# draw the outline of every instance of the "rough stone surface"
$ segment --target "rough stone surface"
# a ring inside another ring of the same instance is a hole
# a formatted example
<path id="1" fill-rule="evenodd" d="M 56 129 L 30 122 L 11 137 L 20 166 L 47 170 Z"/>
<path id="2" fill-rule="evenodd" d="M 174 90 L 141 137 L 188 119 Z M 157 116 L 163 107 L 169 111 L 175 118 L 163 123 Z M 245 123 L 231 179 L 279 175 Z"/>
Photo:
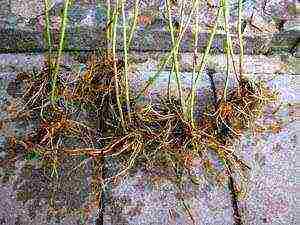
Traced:
<path id="1" fill-rule="evenodd" d="M 298 26 L 293 26 L 293 21 L 296 14 L 293 8 L 295 3 L 291 1 L 268 1 L 268 5 L 263 5 L 261 1 L 246 0 L 244 4 L 244 20 L 246 25 L 244 33 L 246 54 L 256 54 L 272 52 L 281 50 L 289 51 L 297 41 L 299 34 Z M 0 26 L 1 32 L 0 39 L 3 40 L 0 44 L 0 51 L 4 52 L 45 51 L 47 48 L 43 35 L 45 28 L 45 23 L 43 9 L 44 8 L 43 1 L 38 0 L 24 1 L 17 0 L 10 4 L 11 10 L 2 17 L 0 15 Z M 66 51 L 79 50 L 92 50 L 96 48 L 105 46 L 105 36 L 103 31 L 106 27 L 107 19 L 107 9 L 105 0 L 98 3 L 94 1 L 75 1 L 70 6 L 68 13 L 68 21 L 66 38 L 64 47 Z M 171 38 L 168 26 L 166 11 L 165 1 L 159 0 L 154 1 L 140 1 L 140 8 L 138 20 L 137 29 L 133 39 L 132 50 L 143 51 L 168 51 L 170 48 Z M 208 6 L 206 2 L 202 2 L 199 7 L 198 13 L 199 15 L 200 33 L 198 42 L 199 51 L 203 51 L 207 43 L 208 33 L 215 19 L 216 9 Z M 50 17 L 51 28 L 53 32 L 54 47 L 57 47 L 59 36 L 59 30 L 61 23 L 61 13 L 64 5 L 62 1 L 50 1 Z M 182 26 L 186 23 L 191 11 L 191 4 L 186 4 L 184 8 L 183 15 L 179 14 L 180 2 L 172 6 L 172 20 Z M 237 39 L 237 1 L 230 1 L 231 18 L 230 21 L 235 53 L 239 51 Z M 192 38 L 195 31 L 194 25 L 196 16 L 192 16 L 190 25 L 187 28 L 186 33 L 183 38 L 180 50 L 184 52 L 193 50 Z M 224 40 L 226 39 L 221 20 L 219 24 L 216 37 L 212 47 L 212 52 L 222 53 Z M 127 27 L 130 27 L 133 20 L 133 13 L 134 1 L 127 1 L 126 10 Z M 122 20 L 120 19 L 118 23 L 118 49 L 122 50 Z M 212 4 L 216 6 L 216 1 Z M 2 7 L 6 7 L 4 3 Z"/>
<path id="2" fill-rule="evenodd" d="M 1 0 L 0 3 L 0 17 L 3 16 L 8 15 L 10 12 L 10 1 L 5 0 Z"/>
<path id="3" fill-rule="evenodd" d="M 37 17 L 37 16 L 42 14 L 44 6 L 43 1 L 41 0 L 29 0 L 25 1 L 21 0 L 14 0 L 10 6 L 11 6 L 11 13 L 15 14 L 16 16 L 23 17 L 28 19 Z"/>

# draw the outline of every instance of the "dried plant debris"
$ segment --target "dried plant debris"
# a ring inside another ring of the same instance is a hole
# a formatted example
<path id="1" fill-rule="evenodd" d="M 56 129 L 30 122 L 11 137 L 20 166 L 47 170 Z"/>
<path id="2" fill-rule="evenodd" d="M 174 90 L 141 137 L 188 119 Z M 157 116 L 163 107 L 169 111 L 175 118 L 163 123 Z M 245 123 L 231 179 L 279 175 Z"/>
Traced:
<path id="1" fill-rule="evenodd" d="M 204 109 L 194 126 L 186 117 L 179 100 L 176 96 L 162 96 L 150 103 L 142 104 L 130 99 L 130 122 L 128 116 L 125 98 L 120 96 L 122 109 L 124 113 L 126 128 L 122 127 L 117 104 L 117 96 L 115 86 L 115 74 L 122 80 L 121 74 L 124 68 L 124 63 L 120 58 L 115 62 L 110 54 L 106 53 L 100 56 L 92 55 L 86 64 L 86 70 L 82 75 L 73 73 L 59 74 L 55 96 L 55 103 L 50 100 L 51 86 L 51 71 L 48 66 L 38 73 L 32 74 L 23 73 L 18 75 L 16 83 L 22 82 L 27 88 L 21 98 L 24 104 L 17 115 L 26 115 L 27 119 L 39 121 L 35 131 L 28 134 L 21 138 L 10 140 L 9 156 L 0 163 L 2 165 L 17 158 L 20 150 L 22 157 L 46 161 L 46 167 L 50 172 L 50 177 L 58 177 L 61 170 L 61 156 L 68 157 L 83 157 L 82 166 L 90 159 L 98 163 L 93 163 L 93 184 L 92 191 L 95 195 L 95 199 L 103 203 L 103 195 L 101 187 L 111 181 L 121 176 L 127 175 L 129 171 L 142 164 L 154 165 L 164 169 L 175 171 L 176 179 L 179 185 L 182 174 L 191 174 L 191 161 L 200 158 L 203 162 L 203 168 L 207 173 L 218 170 L 210 163 L 209 152 L 214 152 L 219 158 L 228 177 L 228 183 L 232 191 L 233 207 L 237 208 L 238 194 L 232 177 L 235 173 L 245 177 L 249 168 L 244 161 L 237 156 L 231 147 L 234 141 L 245 131 L 251 128 L 252 122 L 262 114 L 264 106 L 275 99 L 276 95 L 262 83 L 256 83 L 245 78 L 239 80 L 238 85 L 227 91 L 226 99 L 217 92 L 212 78 L 210 79 L 213 96 Z M 108 163 L 116 162 L 114 168 L 108 168 Z M 238 224 L 240 220 L 238 212 L 234 214 Z M 190 176 L 191 181 L 195 181 L 194 176 Z M 223 184 L 225 178 L 219 176 Z M 121 94 L 124 88 L 121 84 Z M 116 62 L 117 70 L 113 67 Z"/>

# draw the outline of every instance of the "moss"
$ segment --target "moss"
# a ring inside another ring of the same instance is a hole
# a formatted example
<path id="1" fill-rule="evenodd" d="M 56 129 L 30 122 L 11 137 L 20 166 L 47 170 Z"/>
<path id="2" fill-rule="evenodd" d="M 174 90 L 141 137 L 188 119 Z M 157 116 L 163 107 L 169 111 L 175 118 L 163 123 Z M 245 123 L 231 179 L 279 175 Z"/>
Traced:
<path id="1" fill-rule="evenodd" d="M 37 40 L 21 40 L 23 39 L 16 41 L 16 49 L 20 51 L 31 51 L 35 49 L 38 49 L 39 46 L 37 42 L 35 41 Z"/>
<path id="2" fill-rule="evenodd" d="M 21 202 L 25 203 L 29 200 L 33 198 L 33 193 L 28 190 L 24 191 L 18 191 L 16 195 L 17 202 L 18 201 L 23 201 Z"/>
<path id="3" fill-rule="evenodd" d="M 39 152 L 32 150 L 34 151 L 31 151 L 26 154 L 25 155 L 25 159 L 28 160 L 40 160 L 41 158 L 41 156 Z"/>

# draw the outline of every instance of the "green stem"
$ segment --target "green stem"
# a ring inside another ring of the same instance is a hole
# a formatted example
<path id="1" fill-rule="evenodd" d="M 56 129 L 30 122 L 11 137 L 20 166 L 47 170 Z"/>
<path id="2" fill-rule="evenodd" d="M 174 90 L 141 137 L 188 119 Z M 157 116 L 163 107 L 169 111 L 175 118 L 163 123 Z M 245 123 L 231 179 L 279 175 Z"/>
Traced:
<path id="1" fill-rule="evenodd" d="M 243 72 L 243 65 L 244 49 L 243 37 L 242 30 L 242 0 L 239 0 L 238 5 L 238 34 L 240 50 L 240 58 L 239 62 L 240 76 L 240 81 L 242 80 Z"/>
<path id="2" fill-rule="evenodd" d="M 220 17 L 220 12 L 221 12 L 220 8 L 218 8 L 217 15 L 214 26 L 209 39 L 208 43 L 206 47 L 205 52 L 202 57 L 200 65 L 200 68 L 194 81 L 193 88 L 192 88 L 190 96 L 191 96 L 191 109 L 192 113 L 194 111 L 195 101 L 196 92 L 197 82 L 199 78 L 199 74 L 202 74 L 206 65 L 207 58 L 213 41 L 217 29 L 218 23 L 218 21 Z M 194 120 L 195 119 L 191 120 L 194 121 Z M 193 125 L 194 127 L 194 124 Z"/>
<path id="3" fill-rule="evenodd" d="M 227 61 L 226 72 L 226 77 L 223 96 L 224 101 L 226 101 L 227 92 L 228 88 L 230 67 L 229 60 L 230 55 L 232 52 L 232 44 L 230 35 L 229 24 L 229 13 L 228 4 L 227 0 L 222 0 L 223 10 L 224 19 L 226 36 L 226 57 Z M 232 61 L 233 59 L 233 53 L 232 55 Z M 234 65 L 234 62 L 233 63 Z"/>
<path id="4" fill-rule="evenodd" d="M 172 57 L 174 52 L 179 48 L 180 41 L 181 41 L 186 30 L 190 23 L 191 19 L 196 7 L 194 6 L 196 6 L 195 1 L 187 21 L 179 36 L 178 40 L 176 44 L 171 50 L 171 52 L 167 55 L 159 66 L 159 69 L 155 72 L 153 76 L 148 79 L 145 86 L 140 92 L 137 96 L 136 99 L 137 99 L 153 84 L 158 77 L 160 73 L 165 67 Z"/>
<path id="5" fill-rule="evenodd" d="M 232 62 L 232 66 L 233 66 L 234 73 L 238 82 L 240 81 L 236 67 L 234 58 L 233 47 L 231 39 L 230 31 L 229 26 L 229 7 L 228 0 L 223 0 L 223 4 L 224 6 L 223 11 L 224 9 L 225 25 L 227 26 L 226 31 L 226 37 L 227 35 L 226 41 L 228 38 L 228 42 L 229 41 L 227 45 Z"/>
<path id="6" fill-rule="evenodd" d="M 170 101 L 171 93 L 171 85 L 170 87 L 171 83 L 171 76 L 174 70 L 174 65 L 172 65 L 172 69 L 170 71 L 168 78 L 168 83 L 167 88 L 168 94 L 167 92 L 168 98 Z"/>
<path id="7" fill-rule="evenodd" d="M 127 29 L 126 22 L 125 12 L 124 5 L 124 0 L 121 0 L 122 19 L 123 21 L 123 39 L 124 57 L 124 67 L 125 83 L 126 101 L 127 110 L 128 114 L 129 121 L 131 124 L 131 117 L 130 102 L 129 89 L 128 72 L 128 63 L 127 40 L 126 27 Z"/>
<path id="8" fill-rule="evenodd" d="M 178 49 L 180 44 L 179 44 L 179 40 L 176 40 L 175 42 L 174 28 L 172 22 L 171 14 L 170 9 L 170 0 L 166 0 L 168 14 L 169 26 L 171 33 L 171 37 L 172 45 L 175 46 L 175 50 L 173 52 L 173 63 L 175 71 L 175 75 L 177 86 L 179 96 L 183 113 L 185 110 L 185 104 L 182 93 L 182 88 L 181 81 L 179 73 L 179 68 L 178 63 L 179 65 L 178 58 Z M 177 41 L 178 43 L 176 43 Z"/>
<path id="9" fill-rule="evenodd" d="M 193 67 L 192 82 L 191 86 L 191 90 L 193 90 L 195 89 L 194 84 L 195 86 L 194 79 L 196 75 L 197 56 L 198 41 L 199 27 L 199 14 L 196 14 L 195 34 L 194 45 L 194 50 Z M 195 127 L 194 122 L 194 114 L 193 116 L 194 111 L 194 107 L 192 103 L 193 102 L 190 102 L 190 106 L 189 110 L 192 127 Z M 196 1 L 198 5 L 198 0 L 196 0 Z"/>
<path id="10" fill-rule="evenodd" d="M 134 17 L 133 24 L 132 24 L 129 36 L 128 43 L 128 49 L 132 41 L 134 33 L 135 28 L 136 29 L 138 17 L 139 7 L 138 9 L 139 0 L 135 0 L 134 13 Z"/>
<path id="11" fill-rule="evenodd" d="M 173 52 L 169 53 L 167 57 L 163 59 L 161 64 L 159 65 L 158 69 L 154 74 L 153 76 L 148 79 L 146 84 L 145 86 L 140 92 L 137 96 L 136 99 L 140 98 L 146 91 L 155 81 L 158 77 L 161 72 L 165 67 L 168 62 L 169 62 L 172 57 L 172 53 Z"/>
<path id="12" fill-rule="evenodd" d="M 230 52 L 228 47 L 226 49 L 226 76 L 224 88 L 223 98 L 225 102 L 226 100 L 227 93 L 229 82 L 229 77 L 230 69 L 229 71 L 230 63 L 229 65 Z M 226 45 L 228 46 L 228 44 Z"/>
<path id="13" fill-rule="evenodd" d="M 121 119 L 121 123 L 124 129 L 125 129 L 125 124 L 123 114 L 122 107 L 120 99 L 119 83 L 117 67 L 116 62 L 117 59 L 116 54 L 116 41 L 117 27 L 118 15 L 118 11 L 119 1 L 117 0 L 116 3 L 116 7 L 114 11 L 113 31 L 112 44 L 112 50 L 114 65 L 114 71 L 115 85 L 116 97 L 117 101 L 117 105 L 119 112 L 120 117 Z"/>
<path id="14" fill-rule="evenodd" d="M 185 5 L 185 0 L 182 0 L 180 7 L 180 26 L 179 33 L 181 33 L 183 28 L 182 23 L 183 25 L 183 9 Z M 170 92 L 171 77 L 174 70 L 175 70 L 174 65 L 173 63 L 172 68 L 172 69 L 169 74 L 168 79 L 168 99 L 170 100 L 171 93 Z"/>
<path id="15" fill-rule="evenodd" d="M 63 14 L 62 26 L 60 30 L 61 32 L 59 47 L 58 55 L 57 57 L 56 64 L 53 76 L 52 91 L 51 99 L 53 103 L 55 100 L 55 95 L 56 91 L 57 79 L 58 74 L 60 65 L 60 61 L 63 49 L 64 41 L 65 37 L 65 33 L 67 22 L 67 14 L 70 0 L 65 0 L 65 2 Z"/>
<path id="16" fill-rule="evenodd" d="M 182 31 L 182 27 L 184 15 L 184 8 L 186 3 L 185 0 L 182 0 L 180 8 L 180 33 Z"/>

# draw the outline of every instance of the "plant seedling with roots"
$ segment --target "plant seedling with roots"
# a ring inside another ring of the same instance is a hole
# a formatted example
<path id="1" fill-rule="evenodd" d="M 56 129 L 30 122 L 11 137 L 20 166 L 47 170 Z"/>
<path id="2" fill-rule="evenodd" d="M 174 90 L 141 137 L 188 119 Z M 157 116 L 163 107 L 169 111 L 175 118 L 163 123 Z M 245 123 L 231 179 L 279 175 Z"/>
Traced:
<path id="1" fill-rule="evenodd" d="M 125 13 L 125 0 L 116 1 L 115 8 L 109 1 L 107 27 L 108 48 L 103 50 L 98 54 L 92 54 L 86 62 L 86 68 L 83 74 L 70 74 L 74 78 L 72 82 L 63 82 L 61 68 L 61 59 L 63 52 L 63 45 L 67 21 L 68 8 L 70 1 L 66 0 L 62 18 L 61 37 L 57 58 L 53 67 L 52 60 L 48 60 L 48 65 L 34 78 L 28 74 L 19 75 L 19 79 L 27 80 L 28 88 L 22 99 L 25 103 L 22 112 L 28 111 L 39 123 L 36 133 L 23 142 L 31 153 L 27 155 L 30 159 L 37 158 L 35 150 L 40 149 L 38 156 L 43 159 L 50 159 L 53 167 L 52 175 L 59 177 L 59 161 L 58 157 L 61 152 L 70 156 L 78 155 L 96 161 L 94 179 L 101 184 L 94 184 L 96 194 L 100 209 L 104 210 L 103 187 L 109 182 L 121 176 L 127 175 L 133 168 L 146 163 L 174 171 L 176 183 L 181 189 L 184 174 L 190 174 L 192 160 L 201 159 L 204 169 L 207 173 L 216 171 L 209 159 L 208 152 L 212 152 L 218 156 L 223 165 L 232 197 L 232 203 L 235 213 L 236 224 L 242 224 L 238 208 L 237 186 L 232 174 L 240 174 L 242 178 L 246 178 L 246 173 L 249 168 L 243 160 L 238 157 L 231 147 L 234 140 L 240 137 L 243 132 L 250 128 L 252 122 L 260 116 L 265 105 L 276 99 L 275 95 L 268 90 L 264 84 L 249 81 L 243 74 L 242 5 L 242 0 L 239 0 L 238 33 L 240 47 L 239 70 L 235 67 L 229 25 L 229 17 L 228 0 L 220 0 L 219 5 L 212 7 L 212 1 L 207 1 L 208 5 L 216 10 L 216 19 L 199 66 L 196 59 L 194 65 L 192 82 L 188 99 L 183 95 L 179 64 L 180 44 L 191 21 L 192 17 L 196 16 L 199 5 L 199 0 L 193 1 L 192 8 L 186 23 L 175 28 L 172 20 L 171 9 L 174 5 L 174 1 L 166 0 L 166 15 L 168 15 L 168 28 L 171 32 L 172 46 L 168 55 L 159 66 L 158 70 L 148 81 L 136 97 L 130 89 L 128 57 L 131 43 L 133 39 L 139 11 L 139 0 L 135 1 L 134 10 L 134 19 L 129 33 Z M 202 115 L 197 117 L 195 113 L 195 106 L 197 99 L 196 89 L 198 80 L 205 70 L 210 49 L 222 15 L 226 34 L 227 72 L 222 96 L 217 90 L 214 80 L 213 71 L 208 71 L 210 86 L 213 96 L 212 102 L 208 102 Z M 141 104 L 139 99 L 154 82 L 170 61 L 172 65 L 172 74 L 176 78 L 177 96 L 160 96 L 151 103 Z M 116 45 L 118 18 L 122 16 L 124 57 L 118 56 Z M 107 159 L 122 162 L 118 170 L 109 178 L 104 172 Z M 80 147 L 67 147 L 63 144 L 66 137 L 79 138 L 80 142 L 85 143 Z M 230 59 L 233 64 L 237 86 L 233 88 L 228 87 Z M 46 12 L 46 19 L 49 51 L 53 52 L 49 24 L 49 14 Z M 198 25 L 195 39 L 195 58 L 197 55 Z M 184 205 L 193 221 L 193 217 L 187 205 L 182 198 Z M 49 2 L 45 0 L 45 8 L 48 13 Z M 196 178 L 191 176 L 190 180 L 195 183 Z"/>

